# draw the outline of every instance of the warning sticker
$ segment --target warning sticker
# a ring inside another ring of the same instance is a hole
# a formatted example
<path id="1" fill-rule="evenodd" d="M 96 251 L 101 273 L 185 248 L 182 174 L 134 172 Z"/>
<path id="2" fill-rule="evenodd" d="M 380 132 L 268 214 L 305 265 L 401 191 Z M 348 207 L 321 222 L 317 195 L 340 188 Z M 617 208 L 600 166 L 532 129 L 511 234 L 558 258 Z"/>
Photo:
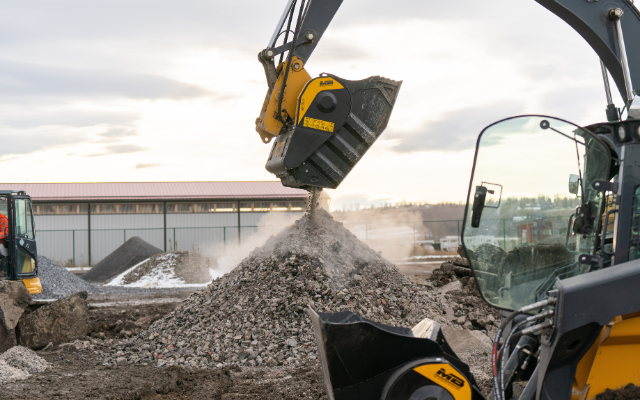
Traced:
<path id="1" fill-rule="evenodd" d="M 333 132 L 334 130 L 334 123 L 307 117 L 304 118 L 303 126 L 311 128 L 325 131 L 329 132 Z"/>

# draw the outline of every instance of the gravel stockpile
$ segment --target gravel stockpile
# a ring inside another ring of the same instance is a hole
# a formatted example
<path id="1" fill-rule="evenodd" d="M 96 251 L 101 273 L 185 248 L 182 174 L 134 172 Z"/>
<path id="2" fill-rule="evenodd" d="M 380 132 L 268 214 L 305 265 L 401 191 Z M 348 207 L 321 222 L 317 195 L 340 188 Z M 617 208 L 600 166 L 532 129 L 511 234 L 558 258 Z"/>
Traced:
<path id="1" fill-rule="evenodd" d="M 112 279 L 137 264 L 152 256 L 164 252 L 153 246 L 135 235 L 97 264 L 92 267 L 88 272 L 82 275 L 82 279 L 89 282 L 98 283 L 102 283 Z"/>
<path id="2" fill-rule="evenodd" d="M 188 251 L 178 251 L 158 254 L 152 257 L 114 278 L 108 285 L 140 287 L 172 287 L 187 284 L 203 284 L 211 281 L 210 268 L 216 268 L 216 262 L 211 258 L 205 257 L 197 253 Z"/>
<path id="3" fill-rule="evenodd" d="M 94 292 L 94 286 L 81 279 L 57 263 L 41 255 L 38 258 L 38 273 L 42 286 L 42 293 L 31 296 L 35 299 L 42 299 L 63 298 L 81 291 Z"/>
<path id="4" fill-rule="evenodd" d="M 0 359 L 0 385 L 2 385 L 17 381 L 18 380 L 22 380 L 27 378 L 31 375 L 27 372 L 11 366 L 4 361 Z"/>
<path id="5" fill-rule="evenodd" d="M 439 301 L 430 283 L 419 284 L 402 275 L 397 268 L 359 240 L 323 210 L 319 210 L 313 219 L 307 214 L 291 226 L 254 251 L 231 272 L 212 282 L 204 291 L 192 294 L 180 307 L 138 335 L 120 343 L 104 358 L 105 363 L 129 364 L 186 365 L 202 368 L 229 365 L 293 365 L 317 359 L 317 351 L 310 321 L 305 311 L 308 306 L 319 311 L 335 311 L 352 310 L 370 319 L 391 325 L 411 327 L 427 316 L 446 325 L 443 315 L 446 300 Z"/>
<path id="6" fill-rule="evenodd" d="M 22 346 L 15 346 L 0 355 L 0 359 L 10 366 L 27 372 L 33 374 L 43 372 L 50 368 L 51 365 L 45 360 L 37 355 L 34 351 Z"/>

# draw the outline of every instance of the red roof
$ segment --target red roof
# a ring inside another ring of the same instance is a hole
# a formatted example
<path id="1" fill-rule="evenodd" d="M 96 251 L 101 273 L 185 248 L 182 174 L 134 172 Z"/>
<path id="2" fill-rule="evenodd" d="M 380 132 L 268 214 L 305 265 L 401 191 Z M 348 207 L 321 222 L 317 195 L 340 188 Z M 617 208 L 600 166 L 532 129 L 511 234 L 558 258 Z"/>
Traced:
<path id="1" fill-rule="evenodd" d="M 279 181 L 256 181 L 252 182 L 115 182 L 93 183 L 0 183 L 0 190 L 24 190 L 34 201 L 82 201 L 129 200 L 194 199 L 277 199 L 306 198 L 308 193 L 304 190 L 285 187 Z"/>

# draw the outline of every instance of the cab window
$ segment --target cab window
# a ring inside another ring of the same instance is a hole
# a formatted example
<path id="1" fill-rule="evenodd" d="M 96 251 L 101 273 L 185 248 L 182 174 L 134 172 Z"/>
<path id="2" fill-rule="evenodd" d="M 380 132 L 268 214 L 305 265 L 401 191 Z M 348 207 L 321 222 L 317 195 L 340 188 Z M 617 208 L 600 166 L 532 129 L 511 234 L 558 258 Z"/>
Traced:
<path id="1" fill-rule="evenodd" d="M 21 238 L 34 239 L 32 218 L 30 201 L 27 199 L 15 199 L 16 211 L 16 237 Z"/>

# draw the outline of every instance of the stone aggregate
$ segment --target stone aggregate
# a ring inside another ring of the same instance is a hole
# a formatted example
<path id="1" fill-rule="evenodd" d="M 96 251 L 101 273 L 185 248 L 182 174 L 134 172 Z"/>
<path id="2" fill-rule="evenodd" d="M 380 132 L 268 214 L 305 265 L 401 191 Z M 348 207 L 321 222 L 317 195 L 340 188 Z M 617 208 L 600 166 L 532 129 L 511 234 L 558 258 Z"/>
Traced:
<path id="1" fill-rule="evenodd" d="M 359 240 L 324 210 L 318 210 L 313 215 L 307 214 L 245 258 L 233 271 L 215 280 L 204 290 L 193 294 L 175 310 L 139 334 L 117 343 L 103 358 L 105 364 L 128 364 L 177 365 L 201 368 L 212 368 L 232 365 L 249 366 L 296 365 L 317 359 L 317 349 L 307 309 L 312 308 L 317 311 L 354 311 L 372 320 L 390 325 L 411 327 L 426 317 L 447 325 L 444 310 L 447 305 L 445 298 L 438 295 L 431 283 L 414 281 L 400 273 L 395 266 Z"/>

